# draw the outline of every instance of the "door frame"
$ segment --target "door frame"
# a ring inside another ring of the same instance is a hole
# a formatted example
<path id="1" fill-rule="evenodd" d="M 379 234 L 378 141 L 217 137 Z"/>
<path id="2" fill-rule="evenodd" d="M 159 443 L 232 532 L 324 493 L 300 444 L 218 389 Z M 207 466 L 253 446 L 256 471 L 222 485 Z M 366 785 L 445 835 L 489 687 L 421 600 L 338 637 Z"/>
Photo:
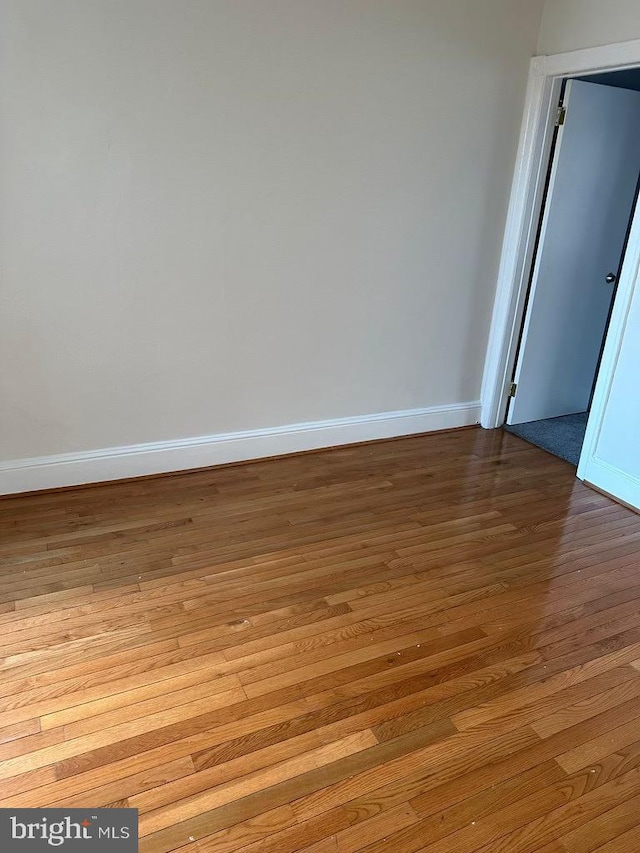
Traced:
<path id="1" fill-rule="evenodd" d="M 504 423 L 524 312 L 554 134 L 557 108 L 564 78 L 640 66 L 640 39 L 631 41 L 548 56 L 538 56 L 531 59 L 522 124 L 500 261 L 495 299 L 481 391 L 481 425 L 486 428 L 500 427 Z M 635 216 L 628 242 L 597 380 L 578 476 L 583 477 L 586 459 L 592 455 L 596 445 L 619 353 L 640 264 L 640 216 Z"/>

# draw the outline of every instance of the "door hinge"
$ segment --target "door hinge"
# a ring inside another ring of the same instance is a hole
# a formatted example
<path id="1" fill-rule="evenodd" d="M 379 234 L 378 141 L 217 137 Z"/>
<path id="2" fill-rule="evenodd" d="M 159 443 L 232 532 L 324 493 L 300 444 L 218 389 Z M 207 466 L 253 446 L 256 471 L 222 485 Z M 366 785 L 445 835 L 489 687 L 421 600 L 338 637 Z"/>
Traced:
<path id="1" fill-rule="evenodd" d="M 514 398 L 516 396 L 517 388 L 517 384 L 518 383 L 512 382 L 510 386 L 509 395 L 510 398 Z"/>
<path id="2" fill-rule="evenodd" d="M 557 109 L 555 125 L 557 127 L 564 125 L 566 117 L 566 107 L 560 104 Z"/>

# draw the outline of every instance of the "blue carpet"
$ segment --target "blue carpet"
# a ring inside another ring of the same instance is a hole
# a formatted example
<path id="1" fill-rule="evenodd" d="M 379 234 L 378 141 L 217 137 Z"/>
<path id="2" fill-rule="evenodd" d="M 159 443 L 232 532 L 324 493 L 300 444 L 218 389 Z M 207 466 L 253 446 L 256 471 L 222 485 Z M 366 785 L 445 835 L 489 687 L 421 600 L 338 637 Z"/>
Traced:
<path id="1" fill-rule="evenodd" d="M 588 412 L 536 421 L 515 425 L 505 425 L 506 430 L 567 461 L 574 466 L 578 465 L 586 428 Z"/>

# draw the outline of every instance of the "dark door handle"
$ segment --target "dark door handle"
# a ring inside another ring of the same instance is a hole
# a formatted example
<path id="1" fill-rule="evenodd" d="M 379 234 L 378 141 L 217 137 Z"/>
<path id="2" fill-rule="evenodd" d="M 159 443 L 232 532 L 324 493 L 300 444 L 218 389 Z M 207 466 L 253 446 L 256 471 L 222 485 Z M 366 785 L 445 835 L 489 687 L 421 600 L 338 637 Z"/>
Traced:
<path id="1" fill-rule="evenodd" d="M 616 282 L 617 276 L 613 273 L 609 273 L 608 275 L 607 273 L 605 280 L 608 284 L 612 284 Z"/>

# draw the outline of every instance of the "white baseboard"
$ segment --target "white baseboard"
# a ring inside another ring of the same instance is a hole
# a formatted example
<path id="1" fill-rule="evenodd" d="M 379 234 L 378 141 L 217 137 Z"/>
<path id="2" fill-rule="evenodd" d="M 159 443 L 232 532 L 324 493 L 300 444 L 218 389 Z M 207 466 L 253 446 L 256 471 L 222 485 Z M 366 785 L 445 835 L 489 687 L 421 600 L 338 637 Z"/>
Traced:
<path id="1" fill-rule="evenodd" d="M 289 425 L 279 427 L 117 447 L 40 457 L 25 458 L 0 462 L 0 494 L 10 494 L 192 469 L 378 439 L 382 439 L 477 424 L 480 416 L 480 402 L 464 403 Z"/>

